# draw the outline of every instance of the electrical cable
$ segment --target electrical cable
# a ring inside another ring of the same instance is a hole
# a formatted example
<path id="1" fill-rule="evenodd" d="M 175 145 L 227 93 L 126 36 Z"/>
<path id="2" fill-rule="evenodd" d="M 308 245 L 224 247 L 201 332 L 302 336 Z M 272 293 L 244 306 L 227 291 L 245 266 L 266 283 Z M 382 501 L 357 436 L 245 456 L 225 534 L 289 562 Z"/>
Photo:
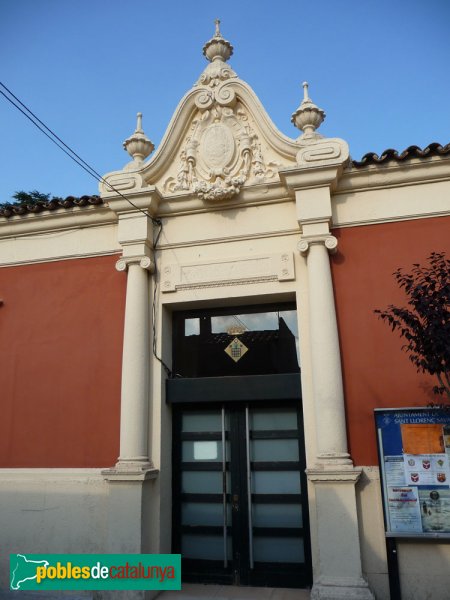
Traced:
<path id="1" fill-rule="evenodd" d="M 29 114 L 28 114 L 1 90 L 0 93 L 32 123 L 49 139 L 76 163 L 97 181 L 105 184 L 110 190 L 115 192 L 130 204 L 134 208 L 149 218 L 153 224 L 159 225 L 160 220 L 154 217 L 134 204 L 131 200 L 124 195 L 105 179 L 92 167 L 84 160 L 40 119 L 18 98 L 11 92 L 7 86 L 0 81 L 0 86 L 4 88 Z M 65 147 L 61 146 L 58 142 L 59 141 Z M 43 126 L 47 131 L 42 128 Z"/>
<path id="2" fill-rule="evenodd" d="M 83 163 L 87 167 L 100 179 L 103 177 L 85 161 L 71 148 L 51 129 L 30 109 L 3 83 L 1 81 L 0 84 L 30 115 L 31 113 L 32 117 L 50 133 L 66 148 Z"/>
<path id="3" fill-rule="evenodd" d="M 73 161 L 77 164 L 98 182 L 101 182 L 125 200 L 134 208 L 151 220 L 152 224 L 158 226 L 159 230 L 153 245 L 153 250 L 155 253 L 163 227 L 162 222 L 159 218 L 155 218 L 146 211 L 140 208 L 118 190 L 109 182 L 104 179 L 98 172 L 85 161 L 34 113 L 4 84 L 0 80 L 0 86 L 21 105 L 20 106 L 1 90 L 0 93 L 36 127 Z M 156 300 L 158 287 L 157 276 L 156 260 L 155 258 L 154 285 L 154 290 L 152 310 L 153 351 L 154 356 L 161 364 L 170 378 L 173 376 L 172 371 L 162 359 L 157 354 L 156 319 Z"/>
<path id="4" fill-rule="evenodd" d="M 168 377 L 171 378 L 173 377 L 173 372 L 162 359 L 158 356 L 157 351 L 156 319 L 156 304 L 158 285 L 158 280 L 157 278 L 158 274 L 156 264 L 156 257 L 154 263 L 155 264 L 154 271 L 154 288 L 152 308 L 152 331 L 153 335 L 152 344 L 153 353 L 154 357 L 158 360 L 165 370 Z M 156 250 L 157 246 L 160 236 L 162 232 L 162 223 L 160 222 L 159 226 L 159 230 L 153 245 L 154 253 Z"/>
<path id="5" fill-rule="evenodd" d="M 14 103 L 4 92 L 0 90 L 0 94 L 1 94 L 16 108 L 37 127 L 41 132 L 64 152 L 70 158 L 85 170 L 89 175 L 93 176 L 98 179 L 95 175 L 82 164 L 72 156 L 61 146 L 42 128 L 35 122 L 33 120 L 27 113 Z"/>

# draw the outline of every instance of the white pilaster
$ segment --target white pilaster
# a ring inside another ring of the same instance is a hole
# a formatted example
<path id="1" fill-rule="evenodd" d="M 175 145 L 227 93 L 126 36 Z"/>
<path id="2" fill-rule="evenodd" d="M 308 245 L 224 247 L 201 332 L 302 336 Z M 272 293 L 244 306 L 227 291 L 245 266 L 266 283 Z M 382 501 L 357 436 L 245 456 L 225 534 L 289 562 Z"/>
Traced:
<path id="1" fill-rule="evenodd" d="M 144 514 L 148 511 L 148 495 L 152 493 L 152 482 L 158 475 L 158 470 L 154 468 L 149 453 L 149 426 L 151 339 L 150 324 L 151 304 L 151 275 L 154 271 L 153 252 L 153 225 L 151 217 L 141 211 L 157 203 L 159 197 L 153 189 L 149 198 L 136 198 L 134 204 L 142 210 L 137 210 L 123 199 L 110 200 L 110 206 L 118 212 L 118 240 L 123 249 L 123 254 L 116 264 L 118 272 L 127 272 L 127 279 L 122 366 L 120 433 L 120 455 L 115 466 L 102 472 L 109 485 L 108 536 L 108 553 L 149 553 Z M 158 593 L 153 591 L 129 590 L 120 593 L 125 600 L 149 600 Z M 104 600 L 112 600 L 118 596 L 116 592 L 102 591 L 99 596 Z"/>
<path id="2" fill-rule="evenodd" d="M 339 340 L 329 254 L 337 251 L 337 239 L 329 233 L 332 216 L 331 194 L 348 156 L 348 147 L 342 140 L 310 139 L 302 138 L 302 148 L 297 155 L 298 167 L 281 171 L 280 176 L 285 185 L 295 192 L 297 217 L 302 236 L 298 248 L 306 258 L 308 279 L 310 359 L 317 446 L 317 455 L 313 464 L 309 464 L 307 470 L 309 484 L 314 486 L 314 502 L 309 509 L 317 514 L 311 521 L 317 525 L 312 535 L 312 542 L 318 544 L 313 554 L 318 558 L 314 566 L 314 583 L 311 596 L 312 600 L 374 599 L 362 572 L 355 486 L 362 470 L 354 468 L 347 447 L 346 423 Z M 321 159 L 330 156 L 333 152 L 340 160 Z"/>
<path id="3" fill-rule="evenodd" d="M 135 482 L 143 481 L 155 474 L 149 452 L 149 432 L 150 374 L 151 348 L 150 319 L 151 309 L 150 292 L 151 282 L 148 274 L 154 273 L 153 250 L 153 230 L 154 218 L 150 215 L 157 210 L 160 196 L 155 188 L 148 188 L 147 194 L 133 198 L 132 204 L 120 196 L 109 199 L 109 205 L 118 214 L 118 240 L 123 249 L 122 257 L 116 262 L 116 270 L 127 273 L 127 280 L 122 361 L 121 409 L 120 422 L 120 452 L 116 466 L 103 472 L 108 482 L 113 480 Z"/>

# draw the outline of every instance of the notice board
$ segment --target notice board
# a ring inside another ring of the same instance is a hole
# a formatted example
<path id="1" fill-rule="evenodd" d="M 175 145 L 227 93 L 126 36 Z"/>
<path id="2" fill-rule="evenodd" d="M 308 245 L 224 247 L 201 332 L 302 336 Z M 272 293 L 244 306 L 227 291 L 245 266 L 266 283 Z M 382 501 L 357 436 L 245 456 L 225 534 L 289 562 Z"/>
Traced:
<path id="1" fill-rule="evenodd" d="M 450 538 L 450 411 L 442 409 L 424 408 L 408 408 L 404 409 L 375 409 L 375 415 L 386 533 L 387 537 L 437 537 Z"/>

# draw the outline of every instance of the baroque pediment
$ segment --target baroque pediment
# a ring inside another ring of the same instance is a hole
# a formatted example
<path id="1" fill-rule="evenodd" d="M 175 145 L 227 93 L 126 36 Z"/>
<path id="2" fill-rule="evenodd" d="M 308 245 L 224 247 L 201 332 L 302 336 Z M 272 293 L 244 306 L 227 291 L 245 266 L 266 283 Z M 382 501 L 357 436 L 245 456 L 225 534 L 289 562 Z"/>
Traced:
<path id="1" fill-rule="evenodd" d="M 238 194 L 242 186 L 278 180 L 278 168 L 295 163 L 295 148 L 291 150 L 287 156 L 280 155 L 270 144 L 257 126 L 253 110 L 241 98 L 235 81 L 215 79 L 207 72 L 205 79 L 207 83 L 200 86 L 194 97 L 195 108 L 189 122 L 188 131 L 179 144 L 175 158 L 155 184 L 166 194 L 191 193 L 206 201 L 223 200 L 229 199 Z"/>
<path id="2" fill-rule="evenodd" d="M 306 89 L 304 100 L 293 116 L 293 123 L 305 132 L 298 139 L 292 139 L 278 132 L 251 87 L 239 78 L 227 62 L 233 51 L 231 44 L 223 38 L 216 23 L 216 34 L 205 45 L 203 51 L 209 63 L 194 86 L 179 103 L 160 146 L 149 161 L 144 160 L 153 151 L 153 144 L 144 134 L 140 115 L 135 133 L 123 143 L 133 160 L 121 170 L 106 175 L 99 189 L 103 196 L 115 196 L 115 192 L 139 192 L 153 186 L 165 197 L 181 195 L 195 197 L 207 203 L 227 201 L 238 196 L 243 187 L 280 182 L 279 171 L 295 166 L 346 159 L 348 148 L 342 140 L 326 139 L 314 131 L 326 115 L 309 100 Z"/>

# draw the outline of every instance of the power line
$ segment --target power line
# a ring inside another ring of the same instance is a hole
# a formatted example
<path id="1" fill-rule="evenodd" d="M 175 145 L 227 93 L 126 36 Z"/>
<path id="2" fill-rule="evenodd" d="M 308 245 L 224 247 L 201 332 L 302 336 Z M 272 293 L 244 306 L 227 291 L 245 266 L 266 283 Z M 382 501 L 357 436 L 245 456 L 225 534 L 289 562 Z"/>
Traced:
<path id="1" fill-rule="evenodd" d="M 94 173 L 100 180 L 103 177 L 85 161 L 72 149 L 51 129 L 32 111 L 4 84 L 0 81 L 0 85 L 29 113 L 33 116 L 32 117 L 48 131 L 66 148 Z"/>
<path id="2" fill-rule="evenodd" d="M 0 85 L 14 100 L 13 100 L 0 89 L 0 93 L 36 127 L 71 159 L 88 173 L 92 177 L 97 181 L 105 184 L 108 188 L 116 193 L 130 204 L 134 208 L 151 220 L 153 224 L 160 225 L 160 220 L 151 216 L 147 211 L 143 210 L 137 206 L 128 198 L 102 177 L 90 164 L 85 161 L 52 130 L 27 107 L 5 84 L 0 81 Z M 15 100 L 20 104 L 20 106 L 14 101 Z"/>
<path id="3" fill-rule="evenodd" d="M 79 162 L 72 156 L 62 147 L 42 128 L 35 122 L 33 120 L 27 113 L 18 106 L 0 89 L 0 93 L 27 118 L 49 139 L 63 151 L 70 158 L 85 170 L 89 175 L 93 176 L 97 179 L 98 178 L 83 165 Z"/>
<path id="4" fill-rule="evenodd" d="M 61 150 L 72 160 L 88 173 L 92 177 L 97 181 L 103 183 L 125 200 L 134 208 L 151 220 L 152 224 L 157 225 L 159 228 L 153 247 L 155 253 L 162 230 L 162 222 L 137 206 L 128 198 L 107 181 L 88 163 L 83 159 L 40 119 L 4 84 L 0 80 L 0 86 L 15 100 L 13 100 L 0 89 L 0 93 L 36 127 Z M 156 313 L 157 277 L 156 279 L 157 271 L 155 262 L 155 272 L 154 299 L 152 309 L 153 349 L 153 353 L 156 359 L 161 363 L 169 377 L 173 377 L 170 369 L 162 359 L 157 355 L 156 332 Z"/>

